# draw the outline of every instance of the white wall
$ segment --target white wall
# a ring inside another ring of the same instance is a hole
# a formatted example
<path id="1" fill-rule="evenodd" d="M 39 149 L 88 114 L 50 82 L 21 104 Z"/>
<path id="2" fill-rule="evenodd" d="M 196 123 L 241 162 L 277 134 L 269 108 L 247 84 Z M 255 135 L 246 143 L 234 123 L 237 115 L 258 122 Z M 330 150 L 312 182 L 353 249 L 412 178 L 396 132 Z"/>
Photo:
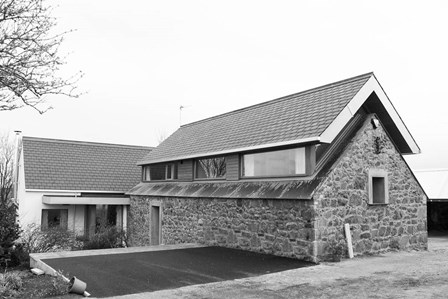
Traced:
<path id="1" fill-rule="evenodd" d="M 84 211 L 85 207 L 81 205 L 77 206 L 71 205 L 51 205 L 43 204 L 42 201 L 43 195 L 75 196 L 78 192 L 65 192 L 43 191 L 26 191 L 25 186 L 25 176 L 23 158 L 23 151 L 22 151 L 19 163 L 19 171 L 18 192 L 17 194 L 19 207 L 18 211 L 19 217 L 19 222 L 23 230 L 27 230 L 27 226 L 34 224 L 38 226 L 41 226 L 42 209 L 68 209 L 68 229 L 73 230 L 81 234 L 84 232 Z M 76 212 L 76 218 L 75 215 L 75 210 Z"/>
<path id="2" fill-rule="evenodd" d="M 19 163 L 19 176 L 17 197 L 19 206 L 18 212 L 19 216 L 19 222 L 23 230 L 26 230 L 28 226 L 33 224 L 39 226 L 41 225 L 42 209 L 68 209 L 68 229 L 74 231 L 80 235 L 84 234 L 85 217 L 85 213 L 87 206 L 83 205 L 77 205 L 45 204 L 42 201 L 44 195 L 49 196 L 79 196 L 80 193 L 75 191 L 27 190 L 25 188 L 25 176 L 23 158 L 23 151 L 22 151 Z M 122 214 L 118 217 L 122 218 L 124 229 L 127 225 L 127 206 L 123 206 L 123 209 L 118 209 Z"/>

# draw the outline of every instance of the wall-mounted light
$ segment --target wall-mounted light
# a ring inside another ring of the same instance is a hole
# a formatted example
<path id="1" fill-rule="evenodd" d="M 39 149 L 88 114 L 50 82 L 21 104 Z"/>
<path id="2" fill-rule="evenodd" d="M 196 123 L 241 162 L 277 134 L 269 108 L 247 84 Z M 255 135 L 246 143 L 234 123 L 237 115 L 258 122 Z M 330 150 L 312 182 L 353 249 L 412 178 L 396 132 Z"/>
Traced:
<path id="1" fill-rule="evenodd" d="M 374 128 L 375 129 L 379 127 L 379 120 L 375 118 L 372 118 L 371 122 Z"/>

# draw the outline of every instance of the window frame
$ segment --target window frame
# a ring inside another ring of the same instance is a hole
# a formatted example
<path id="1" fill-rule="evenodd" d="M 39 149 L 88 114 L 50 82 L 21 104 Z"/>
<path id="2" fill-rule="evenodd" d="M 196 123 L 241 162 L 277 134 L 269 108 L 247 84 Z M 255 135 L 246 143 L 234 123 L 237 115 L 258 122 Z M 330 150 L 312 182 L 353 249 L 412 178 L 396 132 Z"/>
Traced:
<path id="1" fill-rule="evenodd" d="M 218 180 L 226 180 L 227 178 L 227 159 L 225 155 L 219 155 L 221 156 L 202 157 L 201 157 L 194 159 L 193 164 L 193 179 L 199 181 Z M 200 160 L 207 159 L 213 159 L 216 158 L 222 158 L 224 159 L 225 167 L 226 168 L 224 176 L 210 178 L 208 177 L 201 178 L 197 176 L 198 170 L 198 164 Z"/>
<path id="2" fill-rule="evenodd" d="M 267 150 L 252 152 L 241 153 L 239 158 L 239 162 L 240 168 L 239 175 L 241 179 L 256 179 L 277 178 L 287 178 L 304 177 L 309 175 L 309 171 L 310 163 L 309 159 L 310 159 L 308 151 L 306 146 L 298 146 L 300 147 L 284 148 Z M 303 149 L 304 159 L 304 172 L 299 174 L 274 175 L 256 176 L 246 176 L 244 173 L 245 168 L 244 165 L 244 155 L 260 154 L 272 152 L 284 151 L 289 150 L 293 150 L 295 149 Z"/>
<path id="3" fill-rule="evenodd" d="M 68 209 L 58 208 L 56 209 L 41 209 L 41 230 L 44 231 L 51 229 L 55 229 L 68 230 Z M 58 225 L 50 225 L 51 222 L 49 220 L 50 211 L 54 212 L 58 211 L 59 216 L 59 221 Z M 44 217 L 44 214 L 46 214 L 46 217 Z M 44 223 L 44 220 L 46 220 L 46 223 Z"/>
<path id="4" fill-rule="evenodd" d="M 142 181 L 145 182 L 153 182 L 168 181 L 177 180 L 178 178 L 178 170 L 177 163 L 175 162 L 172 162 L 168 163 L 161 163 L 164 167 L 164 178 L 162 179 L 152 180 L 151 177 L 151 165 L 155 165 L 156 164 L 152 164 L 144 165 L 142 167 Z M 170 174 L 170 178 L 168 175 L 168 171 L 169 167 L 171 169 Z"/>
<path id="5" fill-rule="evenodd" d="M 176 180 L 178 176 L 177 169 L 177 164 L 175 163 L 167 163 L 165 167 L 165 180 Z M 168 177 L 169 170 L 168 172 L 169 167 L 170 169 L 170 177 Z"/>
<path id="6" fill-rule="evenodd" d="M 388 205 L 389 203 L 389 191 L 388 174 L 386 170 L 380 169 L 369 169 L 368 176 L 368 189 L 369 205 L 377 206 L 378 205 Z M 384 193 L 381 202 L 376 202 L 375 198 L 374 197 L 374 190 L 376 189 L 375 184 L 375 180 L 373 179 L 382 179 L 383 184 L 382 188 Z"/>

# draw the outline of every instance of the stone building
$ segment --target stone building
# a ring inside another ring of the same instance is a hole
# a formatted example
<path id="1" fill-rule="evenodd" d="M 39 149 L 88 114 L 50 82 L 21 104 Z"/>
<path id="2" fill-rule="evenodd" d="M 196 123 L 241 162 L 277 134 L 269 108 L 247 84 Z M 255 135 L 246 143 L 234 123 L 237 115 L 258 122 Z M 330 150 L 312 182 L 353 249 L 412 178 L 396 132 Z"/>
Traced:
<path id="1" fill-rule="evenodd" d="M 168 244 L 190 242 L 244 249 L 318 262 L 336 255 L 339 245 L 345 245 L 344 224 L 349 222 L 355 255 L 383 252 L 392 249 L 427 248 L 426 196 L 402 155 L 420 153 L 419 148 L 372 72 L 362 75 L 213 117 L 182 126 L 139 163 L 142 167 L 142 182 L 128 192 L 131 196 L 129 223 L 129 235 L 132 245 Z"/>

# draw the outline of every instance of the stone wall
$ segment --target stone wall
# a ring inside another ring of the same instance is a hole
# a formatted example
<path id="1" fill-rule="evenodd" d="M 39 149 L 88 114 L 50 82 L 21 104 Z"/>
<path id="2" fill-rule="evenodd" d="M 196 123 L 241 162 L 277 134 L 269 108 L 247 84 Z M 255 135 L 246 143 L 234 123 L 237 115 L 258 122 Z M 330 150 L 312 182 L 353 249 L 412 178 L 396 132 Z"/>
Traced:
<path id="1" fill-rule="evenodd" d="M 313 206 L 311 201 L 287 200 L 237 199 L 189 198 L 148 197 L 132 197 L 129 219 L 131 246 L 150 245 L 149 220 L 151 202 L 155 201 L 160 203 L 162 214 L 162 244 L 188 243 L 193 242 L 248 250 L 314 261 L 314 249 Z"/>
<path id="2" fill-rule="evenodd" d="M 374 128 L 371 122 L 371 115 L 366 120 L 354 135 L 345 141 L 345 145 L 327 172 L 319 185 L 314 192 L 312 201 L 291 200 L 235 199 L 155 197 L 132 196 L 129 219 L 129 233 L 131 246 L 150 245 L 150 212 L 152 203 L 157 202 L 160 206 L 162 213 L 162 244 L 188 243 L 193 242 L 241 249 L 303 259 L 316 262 L 331 258 L 337 245 L 345 245 L 344 224 L 350 223 L 355 255 L 379 253 L 393 249 L 427 249 L 427 237 L 426 197 L 406 163 L 381 126 Z M 369 174 L 370 169 L 381 170 L 387 172 L 389 203 L 380 205 L 369 205 Z"/>
<path id="3" fill-rule="evenodd" d="M 318 188 L 314 195 L 316 207 L 316 220 L 315 224 L 316 234 L 316 248 L 318 259 L 326 259 L 331 255 L 333 248 L 330 244 L 345 244 L 345 237 L 343 229 L 344 222 L 350 224 L 355 255 L 377 253 L 393 249 L 427 249 L 427 230 L 426 199 L 423 192 L 409 168 L 381 126 L 375 129 L 370 121 L 371 115 L 348 144 L 342 154 L 333 166 L 328 176 Z M 389 204 L 381 205 L 369 205 L 368 182 L 368 175 L 369 169 L 381 169 L 387 171 L 389 187 Z"/>

